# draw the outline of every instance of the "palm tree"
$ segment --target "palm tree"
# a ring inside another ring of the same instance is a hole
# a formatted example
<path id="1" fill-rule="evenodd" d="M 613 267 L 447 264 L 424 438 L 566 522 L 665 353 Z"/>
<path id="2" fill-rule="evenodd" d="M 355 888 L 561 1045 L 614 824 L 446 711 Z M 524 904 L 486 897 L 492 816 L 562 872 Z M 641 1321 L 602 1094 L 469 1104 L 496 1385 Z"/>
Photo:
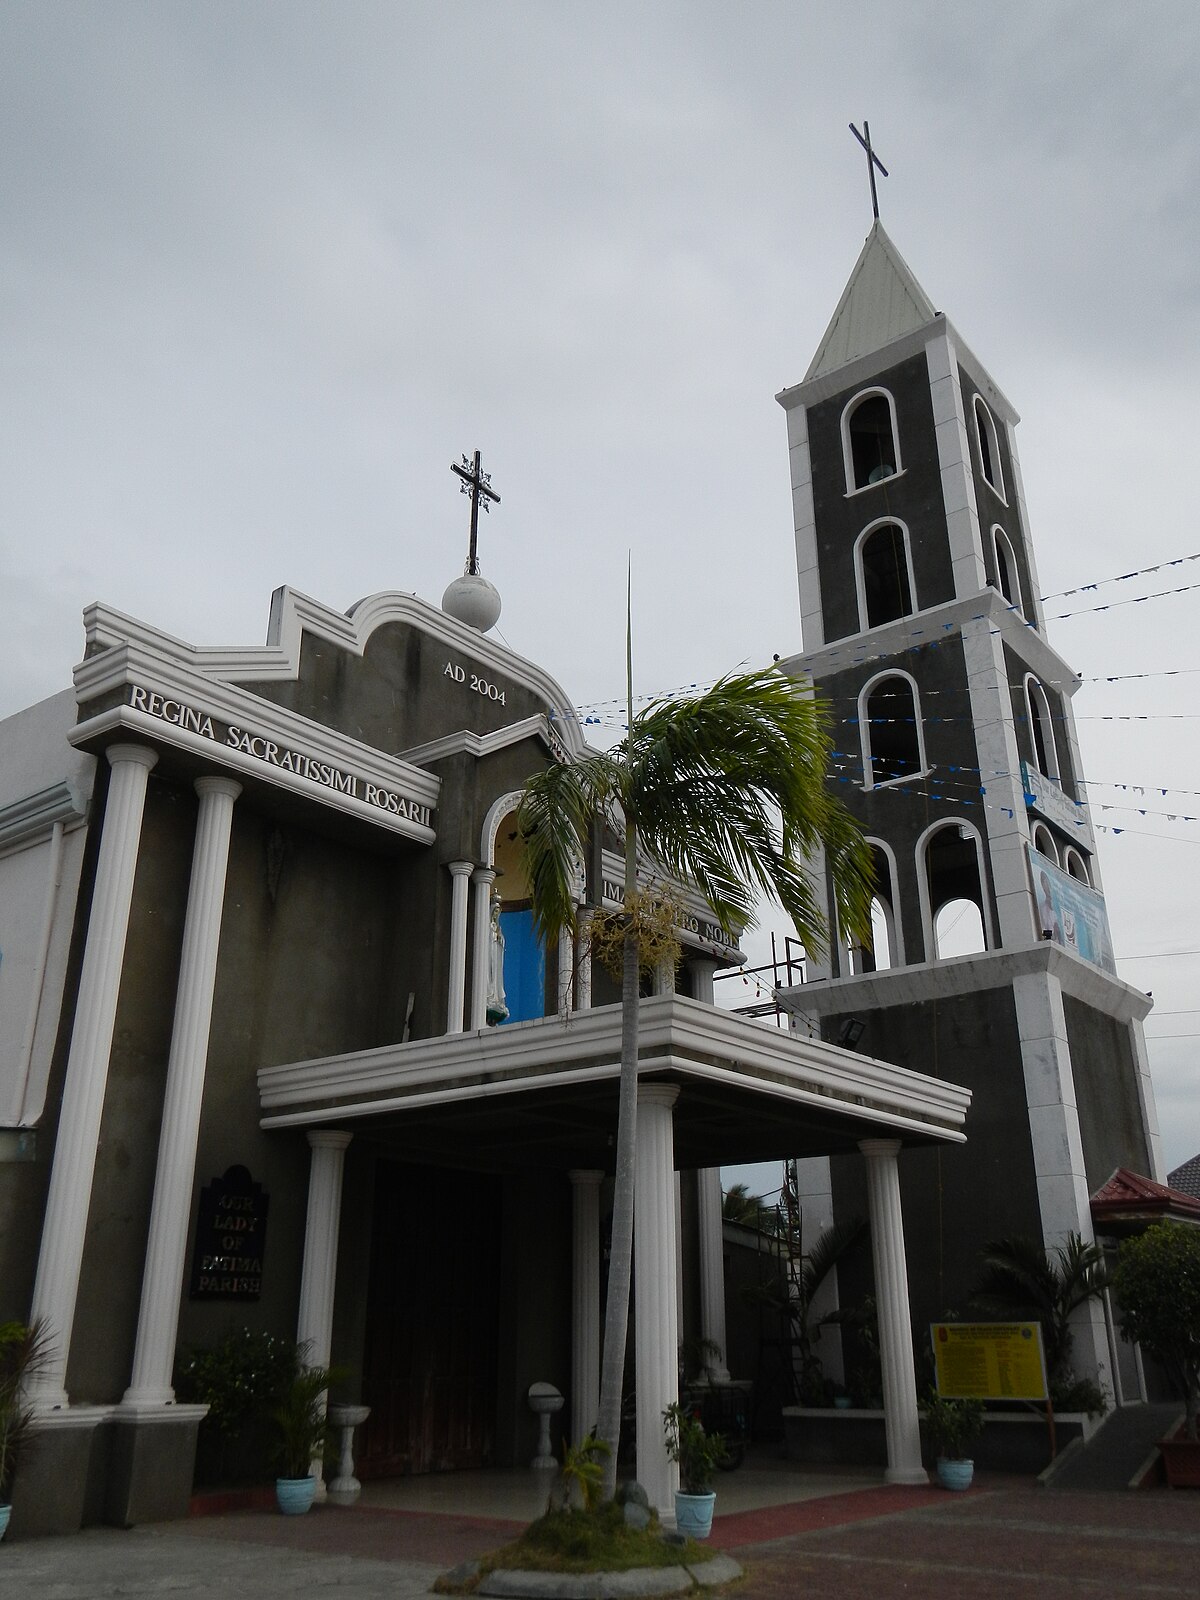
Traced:
<path id="1" fill-rule="evenodd" d="M 745 1183 L 736 1183 L 722 1193 L 722 1216 L 723 1220 L 769 1235 L 778 1235 L 780 1225 L 778 1208 L 760 1196 L 750 1194 Z"/>
<path id="2" fill-rule="evenodd" d="M 970 1297 L 971 1309 L 986 1317 L 1039 1320 L 1041 1324 L 1050 1392 L 1067 1389 L 1073 1380 L 1071 1361 L 1073 1339 L 1069 1318 L 1078 1307 L 1102 1293 L 1106 1282 L 1104 1251 L 1097 1244 L 1084 1242 L 1078 1233 L 1070 1233 L 1065 1246 L 1048 1251 L 1026 1237 L 1012 1237 L 989 1243 L 983 1254 L 984 1272 Z"/>
<path id="3" fill-rule="evenodd" d="M 534 922 L 550 949 L 563 930 L 575 928 L 574 884 L 592 827 L 605 821 L 624 833 L 626 910 L 622 960 L 622 1040 L 614 1207 L 597 1435 L 611 1447 L 605 1469 L 605 1497 L 613 1497 L 632 1263 L 634 1166 L 636 1145 L 639 956 L 637 927 L 630 910 L 636 891 L 639 850 L 670 878 L 694 885 L 724 927 L 750 926 L 760 893 L 777 897 L 810 952 L 824 948 L 825 927 L 816 891 L 803 862 L 823 848 L 834 885 L 840 929 L 855 939 L 870 936 L 871 856 L 856 825 L 825 787 L 831 745 L 826 711 L 777 672 L 769 669 L 726 677 L 696 697 L 654 702 L 634 718 L 630 705 L 627 737 L 612 749 L 567 765 L 551 765 L 527 783 L 516 820 L 524 840 Z"/>

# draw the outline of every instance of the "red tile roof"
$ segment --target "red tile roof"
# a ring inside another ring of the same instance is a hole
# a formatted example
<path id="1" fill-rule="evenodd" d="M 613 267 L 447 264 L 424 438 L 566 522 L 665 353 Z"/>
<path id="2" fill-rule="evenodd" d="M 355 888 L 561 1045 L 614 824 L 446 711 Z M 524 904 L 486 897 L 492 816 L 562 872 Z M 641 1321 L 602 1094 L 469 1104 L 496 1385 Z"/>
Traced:
<path id="1" fill-rule="evenodd" d="M 1091 1196 L 1091 1208 L 1094 1221 L 1116 1221 L 1122 1218 L 1144 1217 L 1150 1219 L 1169 1216 L 1200 1222 L 1200 1197 L 1156 1182 L 1125 1168 L 1118 1168 L 1103 1186 Z"/>

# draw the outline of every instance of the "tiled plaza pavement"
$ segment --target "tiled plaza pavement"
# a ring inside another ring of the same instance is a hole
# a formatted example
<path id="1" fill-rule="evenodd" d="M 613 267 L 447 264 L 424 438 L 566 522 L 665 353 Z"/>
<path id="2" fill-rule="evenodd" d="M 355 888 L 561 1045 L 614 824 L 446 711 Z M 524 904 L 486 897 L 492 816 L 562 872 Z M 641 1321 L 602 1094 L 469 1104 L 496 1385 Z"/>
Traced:
<path id="1" fill-rule="evenodd" d="M 793 1596 L 880 1600 L 919 1595 L 924 1600 L 1022 1600 L 1108 1594 L 1169 1600 L 1200 1596 L 1200 1493 L 1070 1493 L 1039 1490 L 1025 1480 L 993 1479 L 964 1496 L 931 1489 L 870 1487 L 727 1514 L 716 1522 L 713 1542 L 741 1561 L 747 1574 L 733 1592 L 738 1600 L 789 1600 Z M 232 1595 L 245 1600 L 413 1600 L 428 1594 L 436 1573 L 502 1543 L 519 1524 L 495 1517 L 362 1506 L 348 1512 L 319 1508 L 305 1518 L 284 1518 L 266 1511 L 232 1513 L 123 1532 L 103 1528 L 65 1537 L 0 1544 L 0 1596 L 5 1600 L 206 1600 Z"/>
<path id="2" fill-rule="evenodd" d="M 852 1521 L 838 1521 L 841 1508 L 825 1500 L 797 1509 L 825 1513 L 825 1525 L 736 1545 L 732 1551 L 748 1571 L 738 1593 L 740 1600 L 782 1600 L 786 1597 L 836 1595 L 839 1600 L 882 1600 L 911 1595 L 927 1600 L 1026 1600 L 1095 1595 L 1146 1596 L 1166 1600 L 1200 1595 L 1200 1494 L 1177 1492 L 1068 1493 L 984 1483 L 966 1496 L 936 1491 L 878 1491 L 878 1497 L 906 1493 L 915 1496 L 907 1510 L 889 1509 L 871 1492 L 845 1497 Z M 879 1515 L 864 1516 L 873 1498 Z"/>

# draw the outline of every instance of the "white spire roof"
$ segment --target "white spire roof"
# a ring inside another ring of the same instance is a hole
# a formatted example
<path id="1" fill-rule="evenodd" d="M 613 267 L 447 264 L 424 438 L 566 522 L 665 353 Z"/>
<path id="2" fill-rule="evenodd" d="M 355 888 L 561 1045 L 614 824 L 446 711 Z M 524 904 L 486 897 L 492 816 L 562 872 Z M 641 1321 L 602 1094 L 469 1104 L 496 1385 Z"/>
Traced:
<path id="1" fill-rule="evenodd" d="M 902 336 L 927 325 L 938 315 L 935 308 L 879 222 L 874 222 L 837 307 L 808 370 L 805 381 L 833 371 L 862 356 L 870 354 Z"/>

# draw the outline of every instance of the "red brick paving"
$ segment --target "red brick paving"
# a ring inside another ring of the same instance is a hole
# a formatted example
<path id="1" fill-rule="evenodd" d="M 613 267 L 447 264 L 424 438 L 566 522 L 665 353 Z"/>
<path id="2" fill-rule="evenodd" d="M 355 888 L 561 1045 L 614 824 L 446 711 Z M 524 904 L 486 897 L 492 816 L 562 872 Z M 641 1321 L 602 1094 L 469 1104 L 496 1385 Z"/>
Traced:
<path id="1" fill-rule="evenodd" d="M 735 1600 L 825 1600 L 896 1600 L 919 1595 L 922 1600 L 1103 1600 L 1116 1593 L 1124 1600 L 1195 1600 L 1200 1594 L 1200 1494 L 1162 1490 L 1138 1494 L 1043 1491 L 1026 1480 L 986 1478 L 967 1495 L 932 1488 L 887 1486 L 717 1518 L 712 1543 L 733 1553 L 747 1570 Z M 491 1550 L 517 1532 L 522 1524 L 485 1518 L 367 1508 L 317 1508 L 305 1518 L 286 1518 L 272 1512 L 238 1512 L 174 1525 L 191 1532 L 316 1553 L 383 1560 L 427 1562 L 447 1568 Z"/>

